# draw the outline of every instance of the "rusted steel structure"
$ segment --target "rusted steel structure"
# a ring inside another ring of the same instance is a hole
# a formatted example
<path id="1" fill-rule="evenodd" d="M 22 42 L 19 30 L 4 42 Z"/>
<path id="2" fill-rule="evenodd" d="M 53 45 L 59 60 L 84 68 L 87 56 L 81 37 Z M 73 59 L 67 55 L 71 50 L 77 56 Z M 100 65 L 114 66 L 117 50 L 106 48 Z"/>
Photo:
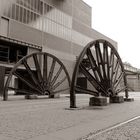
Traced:
<path id="1" fill-rule="evenodd" d="M 83 50 L 79 56 L 76 63 L 72 78 L 70 94 L 70 107 L 75 109 L 76 105 L 76 93 L 78 92 L 95 96 L 97 96 L 101 95 L 107 97 L 112 97 L 118 95 L 120 92 L 125 91 L 125 95 L 128 99 L 127 82 L 126 77 L 122 61 L 117 51 L 113 46 L 112 44 L 105 40 L 101 39 L 100 40 L 96 40 L 89 43 L 87 45 Z M 83 77 L 87 79 L 88 83 L 87 87 L 85 88 L 82 87 L 78 85 L 78 81 L 77 83 L 79 77 Z"/>
<path id="2" fill-rule="evenodd" d="M 70 93 L 70 107 L 75 109 L 76 105 L 76 93 L 83 94 L 89 94 L 97 97 L 101 95 L 105 97 L 112 97 L 117 96 L 120 92 L 125 91 L 126 98 L 128 98 L 127 81 L 125 72 L 123 64 L 119 55 L 117 51 L 110 42 L 102 39 L 98 39 L 100 40 L 95 40 L 87 44 L 79 56 L 75 65 L 74 71 L 72 76 L 72 80 L 70 82 L 70 77 L 64 65 L 58 58 L 51 54 L 44 52 L 38 52 L 30 54 L 24 57 L 17 62 L 11 70 L 7 79 L 4 89 L 3 99 L 8 101 L 8 95 L 12 90 L 15 94 L 22 93 L 25 95 L 30 95 L 34 94 L 39 95 L 48 95 L 49 97 L 53 97 L 58 94 L 68 92 L 66 93 Z M 10 83 L 13 78 L 18 80 L 18 87 L 12 87 Z M 79 85 L 78 80 L 84 79 L 87 85 Z M 22 83 L 21 85 L 20 87 L 20 83 Z"/>
<path id="3" fill-rule="evenodd" d="M 16 63 L 10 72 L 7 80 L 5 85 L 3 98 L 6 100 L 8 99 L 8 92 L 14 91 L 12 92 L 16 93 L 18 92 L 20 93 L 24 93 L 26 96 L 27 94 L 30 95 L 34 94 L 41 95 L 48 95 L 51 97 L 61 92 L 62 93 L 69 90 L 70 88 L 70 80 L 69 75 L 65 67 L 61 61 L 59 59 L 52 55 L 48 53 L 42 52 L 36 52 L 38 53 L 33 53 L 24 57 Z M 16 78 L 22 82 L 24 86 L 20 87 L 21 86 L 15 87 L 11 87 L 10 82 L 14 76 L 15 79 Z"/>

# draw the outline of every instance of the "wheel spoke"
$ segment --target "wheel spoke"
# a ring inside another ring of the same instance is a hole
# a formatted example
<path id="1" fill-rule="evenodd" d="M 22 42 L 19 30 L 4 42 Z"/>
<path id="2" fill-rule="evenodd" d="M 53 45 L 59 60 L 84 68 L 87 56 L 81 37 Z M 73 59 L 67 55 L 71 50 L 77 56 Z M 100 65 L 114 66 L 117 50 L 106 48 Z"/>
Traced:
<path id="1" fill-rule="evenodd" d="M 107 79 L 105 69 L 105 64 L 103 60 L 101 51 L 100 46 L 98 40 L 95 45 L 96 54 L 98 63 L 99 68 L 100 67 L 100 71 L 104 72 L 103 73 L 103 78 L 106 79 Z M 101 70 L 100 64 L 102 67 L 102 68 Z M 103 51 L 103 53 L 104 53 L 104 52 Z"/>
<path id="2" fill-rule="evenodd" d="M 24 60 L 22 61 L 28 73 L 31 77 L 36 85 L 38 84 L 37 80 L 34 75 L 32 71 L 27 63 L 28 62 Z"/>
<path id="3" fill-rule="evenodd" d="M 115 90 L 117 87 L 124 75 L 123 71 L 115 82 L 113 86 L 114 86 Z"/>
<path id="4" fill-rule="evenodd" d="M 111 68 L 110 66 L 110 72 L 111 70 L 110 75 L 110 81 L 112 84 L 114 72 L 114 54 L 111 50 L 110 64 Z"/>
<path id="5" fill-rule="evenodd" d="M 64 89 L 58 90 L 51 93 L 51 95 L 53 95 L 57 93 L 63 92 L 69 90 L 71 88 L 66 88 Z"/>
<path id="6" fill-rule="evenodd" d="M 41 83 L 43 80 L 40 67 L 37 57 L 37 55 L 35 54 L 33 54 L 33 57 L 36 69 L 39 82 Z"/>
<path id="7" fill-rule="evenodd" d="M 47 66 L 48 68 L 47 63 L 47 54 L 44 54 L 44 61 L 43 74 L 43 79 L 46 84 L 47 81 Z"/>
<path id="8" fill-rule="evenodd" d="M 87 51 L 87 56 L 91 64 L 91 67 L 96 79 L 98 79 L 96 80 L 101 81 L 102 80 L 102 76 L 99 69 L 98 68 L 95 60 L 91 52 L 90 48 L 88 48 Z M 98 72 L 98 76 L 96 72 L 97 71 Z M 99 79 L 98 77 L 99 75 L 100 79 L 100 80 Z"/>
<path id="9" fill-rule="evenodd" d="M 117 94 L 121 92 L 126 90 L 126 87 L 124 87 L 122 88 L 117 90 L 116 93 Z"/>
<path id="10" fill-rule="evenodd" d="M 60 67 L 53 79 L 51 83 L 51 86 L 53 86 L 58 78 L 63 69 L 62 70 L 63 67 L 61 65 Z"/>
<path id="11" fill-rule="evenodd" d="M 52 78 L 53 75 L 56 62 L 55 59 L 53 59 L 49 73 L 48 80 L 47 79 L 48 82 L 49 87 L 50 86 Z"/>
<path id="12" fill-rule="evenodd" d="M 119 62 L 117 61 L 115 68 L 113 72 L 113 75 L 114 79 L 112 79 L 112 83 L 114 83 L 116 80 L 118 74 L 119 66 Z"/>
<path id="13" fill-rule="evenodd" d="M 13 74 L 17 77 L 28 86 L 34 90 L 35 90 L 42 94 L 42 93 L 38 88 L 37 90 L 36 86 L 34 86 L 31 82 L 30 84 L 29 80 L 24 77 L 17 72 L 15 71 Z"/>
<path id="14" fill-rule="evenodd" d="M 98 92 L 87 89 L 85 89 L 79 86 L 76 86 L 75 89 L 75 91 L 85 94 L 88 94 L 96 96 L 98 95 Z"/>
<path id="15" fill-rule="evenodd" d="M 42 88 L 38 81 L 34 75 L 34 74 L 27 63 L 27 62 L 28 61 L 24 60 L 22 61 L 27 71 L 35 84 L 37 86 L 42 90 Z"/>
<path id="16" fill-rule="evenodd" d="M 114 59 L 114 54 L 112 50 L 111 49 L 111 54 L 109 60 L 110 67 L 112 67 L 112 65 L 114 61 L 113 57 Z"/>
<path id="17" fill-rule="evenodd" d="M 52 87 L 52 90 L 54 90 L 60 86 L 67 78 L 66 75 L 64 78 L 57 83 Z"/>
<path id="18" fill-rule="evenodd" d="M 97 90 L 101 90 L 104 94 L 108 94 L 106 92 L 100 83 L 87 71 L 85 67 L 81 64 L 80 67 L 81 72 L 83 73 L 88 80 L 96 89 Z"/>
<path id="19" fill-rule="evenodd" d="M 107 65 L 106 72 L 107 77 L 110 81 L 110 72 L 109 61 L 109 57 L 107 45 L 107 44 L 106 40 L 103 44 L 104 52 L 103 50 L 104 54 L 103 58 L 105 62 L 105 65 Z"/>
<path id="20" fill-rule="evenodd" d="M 117 60 L 116 64 L 114 69 L 116 70 L 119 64 L 119 61 Z"/>

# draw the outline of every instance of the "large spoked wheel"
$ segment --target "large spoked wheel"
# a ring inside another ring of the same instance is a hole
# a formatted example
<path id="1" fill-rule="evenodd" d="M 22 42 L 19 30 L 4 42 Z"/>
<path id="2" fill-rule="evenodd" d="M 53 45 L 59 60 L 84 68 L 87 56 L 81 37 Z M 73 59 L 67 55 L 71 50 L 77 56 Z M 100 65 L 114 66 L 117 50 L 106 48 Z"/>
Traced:
<path id="1" fill-rule="evenodd" d="M 36 53 L 34 53 L 24 57 L 15 64 L 15 65 L 10 72 L 10 73 L 7 79 L 4 90 L 4 100 L 6 100 L 8 99 L 8 95 L 10 92 L 14 92 L 14 94 L 20 93 L 21 94 L 29 95 L 33 94 L 42 95 L 47 95 L 51 97 L 52 97 L 56 94 L 65 93 L 69 93 L 70 85 L 70 80 L 69 75 L 65 67 L 61 61 L 59 59 L 52 55 L 48 53 L 40 52 Z M 19 82 L 14 82 L 17 81 Z"/>
<path id="2" fill-rule="evenodd" d="M 100 39 L 100 40 L 93 41 L 88 44 L 87 45 L 83 50 L 77 60 L 74 71 L 72 79 L 71 88 L 70 95 L 71 93 L 70 103 L 70 107 L 76 107 L 75 99 L 77 97 L 75 96 L 76 92 L 80 93 L 89 94 L 96 96 L 102 95 L 103 96 L 108 97 L 115 96 L 122 91 L 126 91 L 126 96 L 128 96 L 127 90 L 126 86 L 127 86 L 126 76 L 125 76 L 123 64 L 119 55 L 115 48 L 114 48 L 112 44 L 105 40 Z M 87 82 L 87 87 L 85 88 L 78 83 L 78 80 L 80 77 L 85 78 Z"/>

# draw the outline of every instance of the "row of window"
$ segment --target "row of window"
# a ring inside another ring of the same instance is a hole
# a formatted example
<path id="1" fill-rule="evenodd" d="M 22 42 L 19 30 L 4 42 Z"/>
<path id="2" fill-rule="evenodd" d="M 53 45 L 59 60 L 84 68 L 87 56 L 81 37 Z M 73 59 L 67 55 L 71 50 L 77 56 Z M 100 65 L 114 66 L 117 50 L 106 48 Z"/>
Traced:
<path id="1" fill-rule="evenodd" d="M 43 14 L 43 2 L 40 0 L 17 0 L 16 3 L 31 10 L 39 14 Z"/>
<path id="2" fill-rule="evenodd" d="M 5 8 L 9 8 L 12 4 L 17 4 L 23 7 L 33 11 L 39 14 L 43 14 L 43 2 L 39 0 L 0 0 L 1 5 L 5 7 L 2 7 L 6 10 Z"/>
<path id="3" fill-rule="evenodd" d="M 53 7 L 48 5 L 49 4 L 44 3 L 44 16 L 52 20 L 57 23 L 58 23 L 69 28 L 72 28 L 72 17 L 70 17 L 70 16 L 65 14 L 59 10 Z"/>
<path id="4" fill-rule="evenodd" d="M 43 1 L 37 0 L 20 0 L 14 1 L 16 0 L 10 0 L 6 1 L 4 0 L 0 0 L 1 5 L 3 10 L 3 15 L 9 17 L 9 18 L 17 20 L 23 23 L 27 24 L 34 20 L 35 20 L 39 17 L 46 17 L 51 20 L 52 20 L 57 23 L 67 27 L 70 28 L 72 27 L 72 18 L 68 15 L 55 8 L 51 6 L 46 3 L 41 2 Z"/>
<path id="5" fill-rule="evenodd" d="M 72 17 L 71 17 L 57 9 L 51 6 L 46 3 L 39 0 L 7 0 L 9 1 L 4 0 L 0 0 L 1 5 L 0 5 L 3 12 L 3 15 L 9 18 L 25 24 L 32 27 L 42 31 L 46 32 L 64 39 L 67 40 L 71 41 L 75 43 L 83 46 L 87 44 L 88 42 L 92 40 L 92 39 L 82 34 L 75 31 L 72 31 Z"/>
<path id="6" fill-rule="evenodd" d="M 43 31 L 47 32 L 48 33 L 52 34 L 59 37 L 69 41 L 71 40 L 71 29 L 65 27 L 59 24 L 56 24 L 58 23 L 51 21 L 53 20 L 48 20 L 46 17 L 44 20 L 44 26 Z"/>
<path id="7" fill-rule="evenodd" d="M 27 47 L 21 47 L 23 48 L 19 47 L 15 47 L 3 45 L 0 45 L 0 61 L 14 63 L 20 60 L 23 56 L 27 55 Z"/>
<path id="8" fill-rule="evenodd" d="M 38 14 L 43 15 L 52 20 L 58 23 L 68 27 L 70 28 L 72 25 L 72 18 L 68 15 L 65 14 L 59 10 L 52 6 L 51 6 L 48 4 L 42 1 L 38 0 L 18 0 L 17 2 L 20 6 L 24 6 L 22 7 L 29 9 L 27 10 L 32 10 L 32 11 L 37 13 Z"/>
<path id="9" fill-rule="evenodd" d="M 23 23 L 28 25 L 39 30 L 52 34 L 59 37 L 63 38 L 67 40 L 71 40 L 71 36 L 72 20 L 69 16 L 63 13 L 55 8 L 48 5 L 49 4 L 44 3 L 44 15 L 41 15 L 35 12 L 36 11 L 30 8 L 30 4 L 33 5 L 28 1 L 24 0 L 27 3 L 23 3 L 23 0 L 22 0 L 17 1 L 18 4 L 17 4 L 13 2 L 12 4 L 12 0 L 9 1 L 11 2 L 8 2 L 8 8 L 5 8 L 3 15 L 7 17 Z M 5 3 L 7 2 L 3 2 L 3 5 L 7 4 Z"/>

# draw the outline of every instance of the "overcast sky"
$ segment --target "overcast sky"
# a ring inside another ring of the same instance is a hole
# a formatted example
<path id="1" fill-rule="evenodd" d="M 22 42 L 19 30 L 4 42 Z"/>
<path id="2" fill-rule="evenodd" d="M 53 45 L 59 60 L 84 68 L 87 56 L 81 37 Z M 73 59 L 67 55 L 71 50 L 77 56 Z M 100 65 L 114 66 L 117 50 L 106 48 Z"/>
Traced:
<path id="1" fill-rule="evenodd" d="M 92 28 L 93 28 L 98 31 L 118 42 L 118 49 L 121 59 L 122 57 L 123 62 L 127 61 L 128 62 L 133 66 L 139 68 L 140 68 L 140 0 L 83 0 L 87 3 L 92 7 Z"/>

